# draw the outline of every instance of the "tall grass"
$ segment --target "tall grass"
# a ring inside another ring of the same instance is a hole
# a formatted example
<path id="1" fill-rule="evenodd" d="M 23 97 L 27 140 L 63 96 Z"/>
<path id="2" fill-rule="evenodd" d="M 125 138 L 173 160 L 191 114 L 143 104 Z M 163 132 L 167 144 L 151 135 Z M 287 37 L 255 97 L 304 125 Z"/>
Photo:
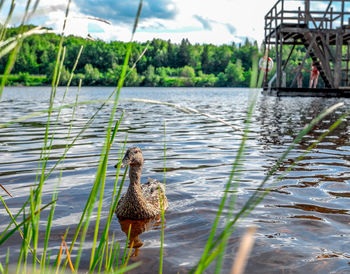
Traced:
<path id="1" fill-rule="evenodd" d="M 235 207 L 235 202 L 237 198 L 237 189 L 239 185 L 239 177 L 240 171 L 238 168 L 244 159 L 244 152 L 246 145 L 247 136 L 249 132 L 250 120 L 255 102 L 253 100 L 249 108 L 247 117 L 245 121 L 246 125 L 241 144 L 232 168 L 231 174 L 226 185 L 217 215 L 203 253 L 196 267 L 192 269 L 191 273 L 202 273 L 216 258 L 217 262 L 216 273 L 220 273 L 223 256 L 227 241 L 236 228 L 238 221 L 247 216 L 262 200 L 269 192 L 271 188 L 275 183 L 283 178 L 294 166 L 297 162 L 303 159 L 305 155 L 309 152 L 343 121 L 345 117 L 349 115 L 350 111 L 342 115 L 330 126 L 328 130 L 324 133 L 305 150 L 304 154 L 295 159 L 291 165 L 286 169 L 285 173 L 280 176 L 266 188 L 266 185 L 274 174 L 277 172 L 290 153 L 306 134 L 310 132 L 314 126 L 327 116 L 343 105 L 343 103 L 339 103 L 331 107 L 326 109 L 310 122 L 297 136 L 292 143 L 269 171 L 241 209 L 237 209 Z M 219 221 L 223 218 L 227 219 L 223 231 L 218 231 L 218 227 Z M 228 214 L 224 217 L 223 212 L 225 205 L 229 208 Z M 233 214 L 234 209 L 238 212 Z"/>
<path id="2" fill-rule="evenodd" d="M 12 0 L 11 3 L 10 8 L 5 19 L 4 24 L 0 28 L 0 58 L 5 55 L 9 53 L 9 58 L 2 77 L 0 85 L 0 100 L 2 95 L 7 79 L 15 63 L 17 55 L 21 47 L 23 40 L 27 37 L 33 34 L 38 33 L 43 30 L 39 28 L 35 28 L 27 32 L 24 31 L 24 26 L 27 22 L 34 14 L 38 6 L 40 0 L 33 1 L 34 3 L 30 0 L 27 1 L 21 21 L 19 34 L 14 38 L 10 38 L 4 41 L 6 34 L 7 26 L 11 19 L 16 5 L 15 0 Z M 3 8 L 4 0 L 0 1 L 0 10 Z"/>
<path id="3" fill-rule="evenodd" d="M 263 199 L 269 192 L 271 188 L 275 183 L 283 178 L 293 167 L 299 161 L 319 143 L 344 120 L 344 118 L 350 114 L 350 111 L 344 114 L 337 119 L 335 123 L 305 150 L 304 154 L 295 159 L 291 165 L 286 169 L 285 173 L 280 176 L 266 188 L 266 185 L 274 174 L 278 171 L 280 167 L 297 144 L 299 144 L 304 136 L 312 130 L 314 126 L 327 116 L 343 105 L 343 103 L 339 103 L 323 111 L 307 125 L 303 129 L 289 146 L 276 163 L 269 171 L 241 209 L 236 208 L 237 192 L 240 182 L 239 178 L 244 160 L 244 152 L 246 148 L 246 142 L 248 138 L 251 120 L 256 103 L 257 95 L 255 94 L 251 100 L 245 121 L 245 126 L 240 145 L 233 164 L 230 176 L 227 181 L 223 196 L 208 239 L 201 257 L 197 265 L 192 269 L 191 273 L 203 273 L 214 260 L 216 260 L 215 274 L 221 272 L 224 254 L 228 239 L 235 230 L 238 222 L 249 214 Z M 259 74 L 258 70 L 253 68 L 252 73 L 251 87 L 255 87 L 260 85 L 262 77 L 262 73 Z M 226 219 L 223 231 L 218 231 L 219 222 L 223 219 Z M 257 56 L 253 56 L 253 64 L 257 67 Z M 223 214 L 224 207 L 228 208 L 228 214 Z"/>
<path id="4" fill-rule="evenodd" d="M 161 214 L 161 239 L 159 267 L 159 272 L 160 274 L 163 273 L 163 266 L 164 248 L 164 234 L 165 214 L 165 210 L 163 206 L 163 197 L 159 188 L 159 195 Z M 163 149 L 164 153 L 163 157 L 164 161 L 163 174 L 163 183 L 165 187 L 166 181 L 166 121 L 164 121 L 164 147 Z"/>
<path id="5" fill-rule="evenodd" d="M 126 73 L 132 48 L 132 41 L 135 33 L 142 8 L 142 0 L 139 4 L 119 81 L 115 90 L 102 103 L 76 136 L 72 136 L 73 121 L 79 104 L 92 104 L 98 101 L 79 102 L 79 93 L 81 82 L 76 96 L 75 103 L 65 105 L 64 101 L 83 48 L 79 51 L 66 88 L 59 106 L 55 106 L 57 89 L 59 85 L 66 50 L 63 45 L 66 22 L 69 14 L 70 0 L 66 10 L 65 20 L 59 44 L 48 109 L 1 125 L 0 129 L 22 120 L 28 119 L 37 115 L 47 114 L 47 119 L 44 141 L 38 165 L 36 184 L 30 191 L 28 199 L 16 214 L 12 214 L 1 195 L 0 199 L 6 210 L 11 220 L 9 224 L 0 236 L 0 247 L 17 232 L 22 239 L 19 257 L 16 268 L 17 273 L 26 272 L 30 264 L 32 272 L 45 272 L 52 271 L 56 273 L 64 271 L 69 267 L 72 272 L 81 270 L 81 261 L 87 233 L 92 222 L 94 224 L 92 245 L 88 268 L 88 272 L 112 272 L 121 273 L 138 267 L 140 263 L 128 265 L 132 247 L 127 252 L 131 226 L 129 230 L 123 253 L 120 244 L 110 232 L 110 227 L 127 173 L 127 168 L 120 181 L 120 163 L 116 171 L 111 204 L 109 208 L 106 224 L 101 228 L 102 208 L 109 154 L 123 118 L 123 113 L 116 119 L 117 110 L 121 88 L 127 75 Z M 54 251 L 48 251 L 56 202 L 59 197 L 59 184 L 64 172 L 61 168 L 57 185 L 49 203 L 42 205 L 42 194 L 43 188 L 48 178 L 65 159 L 67 154 L 79 138 L 90 126 L 99 112 L 114 95 L 113 102 L 95 179 L 78 223 L 75 228 L 69 228 L 74 232 L 72 238 L 68 238 L 68 228 L 62 238 L 61 248 L 54 255 Z M 192 115 L 200 115 L 208 119 L 216 120 L 242 133 L 242 138 L 230 175 L 227 180 L 221 201 L 207 241 L 200 259 L 191 272 L 196 273 L 203 273 L 215 261 L 215 273 L 220 273 L 223 265 L 223 260 L 228 240 L 237 227 L 238 221 L 248 215 L 262 200 L 269 192 L 274 182 L 266 187 L 271 178 L 278 170 L 293 149 L 312 128 L 325 117 L 342 105 L 338 104 L 324 111 L 302 130 L 285 152 L 267 174 L 242 208 L 238 209 L 236 205 L 237 198 L 236 194 L 240 184 L 241 167 L 244 163 L 244 157 L 257 98 L 255 93 L 249 104 L 243 130 L 232 125 L 226 121 L 189 107 L 182 107 L 165 102 L 135 99 L 132 101 L 141 101 L 153 104 L 161 104 L 178 109 Z M 42 30 L 38 28 L 25 32 L 14 38 L 4 39 L 6 32 L 6 27 L 14 11 L 14 1 L 13 1 L 4 25 L 0 30 L 0 58 L 9 53 L 9 59 L 0 88 L 0 98 L 6 83 L 6 79 L 12 68 L 23 39 Z M 62 155 L 50 169 L 48 164 L 55 139 L 55 135 L 61 112 L 64 108 L 72 108 L 71 122 L 67 134 L 67 143 Z M 163 273 L 165 214 L 161 207 L 161 243 L 159 265 L 159 273 Z M 40 243 L 39 239 L 40 227 L 42 220 L 41 211 L 49 210 L 43 245 L 43 251 L 39 253 Z M 349 113 L 345 113 L 304 152 L 307 153 L 319 143 L 330 132 L 336 128 Z M 22 26 L 35 11 L 40 1 L 36 0 L 32 6 L 29 0 L 21 22 Z M 252 72 L 251 87 L 259 86 L 262 78 L 257 69 L 257 60 L 253 59 L 254 68 Z M 164 184 L 166 177 L 166 126 L 164 122 Z M 8 251 L 5 265 L 0 264 L 0 273 L 8 273 L 10 256 Z M 288 168 L 286 172 L 290 171 L 296 163 L 305 156 L 301 155 Z M 119 153 L 120 161 L 125 150 L 126 139 Z M 92 218 L 92 211 L 97 210 L 96 219 Z M 220 223 L 224 219 L 224 227 L 220 228 Z M 51 256 L 56 256 L 55 261 L 51 261 Z M 0 8 L 4 2 L 0 0 Z M 283 175 L 275 180 L 283 179 Z M 121 257 L 121 264 L 117 259 Z M 22 217 L 21 221 L 17 220 Z"/>
<path id="6" fill-rule="evenodd" d="M 105 271 L 122 272 L 137 266 L 139 264 L 128 265 L 130 253 L 124 253 L 121 266 L 118 266 L 118 261 L 111 256 L 119 254 L 120 244 L 115 242 L 114 235 L 110 243 L 109 229 L 125 177 L 126 171 L 119 187 L 118 182 L 120 165 L 117 170 L 112 202 L 110 207 L 108 220 L 105 226 L 102 238 L 98 241 L 98 234 L 102 210 L 102 205 L 109 153 L 123 116 L 115 122 L 115 117 L 121 89 L 123 85 L 132 48 L 132 40 L 135 32 L 142 7 L 142 0 L 140 2 L 132 32 L 132 37 L 128 46 L 121 75 L 117 87 L 73 140 L 71 144 L 67 144 L 62 156 L 52 169 L 47 168 L 55 137 L 55 133 L 60 117 L 60 110 L 68 106 L 62 105 L 70 84 L 70 80 L 63 96 L 61 106 L 57 108 L 53 107 L 55 100 L 66 51 L 63 46 L 65 26 L 69 11 L 70 1 L 67 6 L 62 35 L 58 47 L 58 51 L 52 84 L 48 110 L 44 111 L 47 115 L 44 143 L 39 162 L 36 185 L 31 190 L 28 200 L 14 218 L 1 196 L 1 200 L 13 221 L 6 230 L 1 234 L 0 245 L 22 227 L 24 232 L 20 232 L 23 237 L 17 268 L 17 272 L 26 271 L 28 262 L 28 251 L 32 251 L 32 259 L 31 263 L 33 273 L 37 270 L 44 272 L 48 271 L 49 259 L 47 253 L 53 217 L 58 193 L 54 191 L 51 202 L 46 205 L 42 206 L 42 192 L 45 182 L 60 162 L 63 162 L 67 153 L 77 139 L 90 125 L 98 113 L 114 94 L 114 101 L 109 120 L 104 145 L 101 153 L 99 165 L 93 186 L 80 220 L 77 226 L 69 249 L 66 243 L 67 232 L 63 238 L 61 248 L 58 253 L 54 265 L 57 271 L 64 270 L 69 263 L 71 270 L 78 270 L 87 231 L 92 220 L 91 216 L 96 200 L 99 200 L 95 225 L 95 230 L 90 262 L 90 271 L 95 271 L 97 265 L 100 272 L 104 261 Z M 41 218 L 40 213 L 47 207 L 51 207 L 47 222 L 47 228 L 45 234 L 44 247 L 40 261 L 38 257 L 39 235 Z M 14 63 L 15 57 L 20 47 L 23 36 L 15 38 L 5 75 L 2 80 L 1 94 L 6 81 L 6 77 Z M 72 106 L 72 117 L 67 139 L 70 140 L 73 120 L 78 102 L 78 93 L 75 102 Z M 75 256 L 75 262 L 73 267 L 71 260 L 73 248 L 80 236 L 80 241 L 78 250 Z M 82 51 L 82 48 L 78 55 L 70 77 L 71 80 Z M 29 0 L 24 18 L 29 16 L 30 1 Z M 65 245 L 66 259 L 60 267 L 64 249 Z M 20 215 L 21 212 L 24 220 L 18 224 L 16 220 Z M 6 54 L 9 48 L 5 48 L 1 53 Z M 36 8 L 38 0 L 33 7 L 33 12 Z M 1 266 L 1 272 L 6 270 Z M 10 229 L 13 222 L 15 227 Z M 1 34 L 7 29 L 3 28 Z M 37 269 L 37 263 L 41 265 Z M 61 169 L 60 178 L 63 174 Z M 1 127 L 6 127 L 9 123 Z M 9 265 L 7 260 L 6 267 Z"/>

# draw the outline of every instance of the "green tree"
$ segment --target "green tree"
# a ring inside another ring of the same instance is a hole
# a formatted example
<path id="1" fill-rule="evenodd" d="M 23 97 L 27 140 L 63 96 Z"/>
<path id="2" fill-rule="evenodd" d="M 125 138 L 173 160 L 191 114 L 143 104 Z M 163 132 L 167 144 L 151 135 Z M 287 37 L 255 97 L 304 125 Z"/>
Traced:
<path id="1" fill-rule="evenodd" d="M 84 68 L 84 72 L 85 76 L 84 83 L 86 85 L 94 85 L 99 84 L 100 77 L 100 73 L 98 69 L 93 67 L 91 64 L 86 64 Z"/>
<path id="2" fill-rule="evenodd" d="M 235 86 L 248 86 L 250 81 L 252 62 L 252 56 L 258 55 L 258 46 L 256 42 L 252 42 L 247 39 L 237 47 L 235 44 L 218 46 L 209 44 L 200 45 L 200 44 L 191 45 L 188 39 L 184 39 L 178 44 L 154 38 L 151 42 L 144 43 L 132 42 L 133 50 L 130 57 L 129 67 L 137 62 L 135 70 L 129 72 L 129 77 L 126 81 L 126 85 L 167 86 L 182 86 L 186 85 L 207 86 Z M 69 36 L 65 37 L 66 57 L 64 63 L 65 68 L 62 74 L 69 74 L 72 69 L 81 46 L 85 46 L 76 69 L 73 84 L 78 84 L 79 78 L 83 79 L 85 85 L 116 85 L 118 81 L 127 49 L 127 43 L 118 41 L 106 42 L 100 40 L 96 41 L 87 40 L 80 37 Z M 33 82 L 29 80 L 32 74 L 43 74 L 52 79 L 53 64 L 56 60 L 57 48 L 60 37 L 52 33 L 40 35 L 34 35 L 24 40 L 13 69 L 12 74 L 26 73 L 21 76 L 21 81 L 18 76 L 11 80 L 13 84 L 23 81 L 29 84 Z M 290 63 L 285 72 L 291 72 L 295 64 L 305 56 L 305 48 L 297 46 L 290 59 Z M 7 63 L 8 55 L 0 57 L 0 73 L 3 72 Z M 19 27 L 8 28 L 7 38 L 19 33 Z M 292 73 L 288 73 L 287 78 L 288 83 L 292 81 Z M 291 50 L 287 49 L 283 54 L 285 60 Z M 140 58 L 147 45 L 149 50 Z M 306 67 L 309 67 L 310 60 L 306 60 Z M 35 26 L 24 26 L 26 30 Z M 272 49 L 270 56 L 275 57 Z M 62 75 L 62 81 L 66 78 Z"/>
<path id="3" fill-rule="evenodd" d="M 209 45 L 204 45 L 204 46 L 201 56 L 201 66 L 202 70 L 204 73 L 208 73 L 209 71 Z"/>
<path id="4" fill-rule="evenodd" d="M 138 75 L 137 71 L 136 69 L 130 70 L 130 68 L 128 72 L 128 76 L 125 80 L 125 85 L 128 86 L 136 87 L 140 85 L 140 84 L 143 80 L 143 77 Z"/>
<path id="5" fill-rule="evenodd" d="M 242 66 L 242 63 L 240 59 L 239 58 L 236 62 L 236 64 L 229 63 L 225 70 L 226 81 L 226 85 L 229 86 L 241 86 L 243 82 L 245 79 L 244 74 L 244 70 Z"/>
<path id="6" fill-rule="evenodd" d="M 224 46 L 217 47 L 214 54 L 215 58 L 213 56 L 211 63 L 211 67 L 210 72 L 216 74 L 223 72 L 228 65 L 231 60 L 232 55 L 232 51 L 229 46 L 224 45 Z"/>
<path id="7" fill-rule="evenodd" d="M 168 43 L 167 50 L 167 59 L 168 63 L 167 66 L 169 67 L 173 67 L 173 68 L 177 67 L 177 48 L 174 44 L 173 45 L 169 39 L 167 42 Z"/>
<path id="8" fill-rule="evenodd" d="M 181 72 L 181 76 L 184 77 L 190 78 L 195 77 L 195 72 L 193 68 L 189 66 L 186 66 L 182 68 Z"/>
<path id="9" fill-rule="evenodd" d="M 159 76 L 155 74 L 155 68 L 151 65 L 149 65 L 147 69 L 144 73 L 144 78 L 143 85 L 146 86 L 157 86 L 160 80 L 160 78 Z"/>
<path id="10" fill-rule="evenodd" d="M 178 57 L 177 66 L 179 67 L 183 67 L 190 64 L 191 57 L 191 53 L 190 44 L 189 40 L 186 38 L 187 39 L 182 39 L 179 49 L 178 53 Z"/>
<path id="11" fill-rule="evenodd" d="M 14 66 L 14 71 L 19 72 L 27 72 L 30 74 L 38 74 L 38 68 L 39 66 L 37 62 L 37 57 L 35 53 L 35 49 L 30 46 L 29 43 L 24 43 L 22 46 L 21 50 L 18 55 Z"/>

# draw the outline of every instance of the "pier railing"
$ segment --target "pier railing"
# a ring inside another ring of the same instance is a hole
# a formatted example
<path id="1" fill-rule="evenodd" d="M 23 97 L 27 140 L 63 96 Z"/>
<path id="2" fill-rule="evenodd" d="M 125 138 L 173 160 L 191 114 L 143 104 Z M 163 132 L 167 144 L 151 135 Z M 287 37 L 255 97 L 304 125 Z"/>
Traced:
<path id="1" fill-rule="evenodd" d="M 344 27 L 350 27 L 350 0 L 332 0 L 328 1 L 322 0 L 278 0 L 265 17 L 265 38 L 270 37 L 273 32 L 280 26 L 284 24 L 288 24 L 298 26 L 306 26 L 310 29 L 320 29 L 333 30 Z"/>

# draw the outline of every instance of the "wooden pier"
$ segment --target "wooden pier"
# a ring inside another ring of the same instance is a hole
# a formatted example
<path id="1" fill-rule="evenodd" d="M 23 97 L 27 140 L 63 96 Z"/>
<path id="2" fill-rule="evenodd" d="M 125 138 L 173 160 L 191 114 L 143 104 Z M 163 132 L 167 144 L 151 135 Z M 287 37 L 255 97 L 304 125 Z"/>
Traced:
<path id="1" fill-rule="evenodd" d="M 279 96 L 287 97 L 285 96 L 296 97 L 325 97 L 329 98 L 334 97 L 343 97 L 350 98 L 350 89 L 344 89 L 322 88 L 293 88 L 282 87 L 278 88 L 273 88 L 269 89 L 265 88 L 264 87 L 263 94 L 272 96 L 276 96 L 281 97 Z"/>
<path id="2" fill-rule="evenodd" d="M 346 0 L 332 0 L 328 1 L 318 0 L 306 0 L 302 1 L 290 0 L 279 0 L 265 16 L 265 29 L 264 50 L 266 58 L 273 53 L 276 64 L 276 73 L 271 81 L 267 72 L 265 72 L 263 88 L 265 93 L 273 95 L 282 96 L 290 94 L 290 96 L 312 96 L 337 97 L 342 96 L 349 97 L 350 87 L 350 1 Z M 300 61 L 302 68 L 309 57 L 317 68 L 324 83 L 324 88 L 318 89 L 299 88 L 295 87 L 297 74 L 301 71 L 296 72 L 290 87 L 287 87 L 284 78 L 284 72 L 289 63 L 291 57 L 294 50 L 297 45 L 301 45 L 305 47 L 306 53 Z M 283 53 L 283 49 L 288 46 L 289 53 L 287 57 Z"/>

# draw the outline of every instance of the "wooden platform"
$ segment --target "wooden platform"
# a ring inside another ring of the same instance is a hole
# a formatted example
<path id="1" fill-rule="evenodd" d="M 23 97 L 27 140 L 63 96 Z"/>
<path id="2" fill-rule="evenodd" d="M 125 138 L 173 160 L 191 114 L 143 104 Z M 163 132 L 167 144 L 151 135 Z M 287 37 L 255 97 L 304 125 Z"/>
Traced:
<path id="1" fill-rule="evenodd" d="M 265 37 L 263 45 L 263 50 L 265 58 L 272 57 L 275 59 L 276 69 L 275 76 L 269 81 L 269 74 L 265 72 L 263 86 L 266 87 L 271 86 L 280 87 L 285 85 L 282 82 L 286 70 L 293 68 L 296 64 L 301 63 L 300 67 L 294 74 L 292 82 L 287 85 L 296 87 L 297 77 L 306 63 L 310 66 L 312 63 L 318 69 L 320 78 L 324 81 L 322 84 L 326 89 L 319 90 L 275 88 L 271 93 L 281 96 L 309 96 L 332 97 L 349 97 L 349 93 L 342 88 L 350 86 L 350 0 L 278 0 L 265 17 Z M 303 50 L 296 56 L 292 54 L 295 49 L 300 50 L 297 45 L 302 45 L 306 51 Z M 269 83 L 274 77 L 275 85 Z M 270 57 L 270 51 L 274 49 L 274 54 Z M 285 54 L 289 51 L 288 55 Z"/>
<path id="2" fill-rule="evenodd" d="M 292 97 L 326 97 L 324 98 L 339 97 L 350 98 L 350 87 L 348 88 L 341 89 L 321 88 L 315 88 L 317 89 L 309 88 L 271 88 L 271 90 L 268 90 L 268 88 L 264 88 L 263 93 L 265 95 L 275 96 L 279 97 L 283 97 L 287 96 Z"/>
<path id="3" fill-rule="evenodd" d="M 304 45 L 302 38 L 306 33 L 310 33 L 312 36 L 324 34 L 328 35 L 327 38 L 327 46 L 335 46 L 337 41 L 336 38 L 340 30 L 342 33 L 342 41 L 343 45 L 348 45 L 350 38 L 350 25 L 344 26 L 337 29 L 329 29 L 325 30 L 311 29 L 305 24 L 289 24 L 285 23 L 278 26 L 274 29 L 270 29 L 265 39 L 268 44 L 275 45 L 276 41 L 275 41 L 280 33 L 279 39 L 283 39 L 283 45 Z"/>

